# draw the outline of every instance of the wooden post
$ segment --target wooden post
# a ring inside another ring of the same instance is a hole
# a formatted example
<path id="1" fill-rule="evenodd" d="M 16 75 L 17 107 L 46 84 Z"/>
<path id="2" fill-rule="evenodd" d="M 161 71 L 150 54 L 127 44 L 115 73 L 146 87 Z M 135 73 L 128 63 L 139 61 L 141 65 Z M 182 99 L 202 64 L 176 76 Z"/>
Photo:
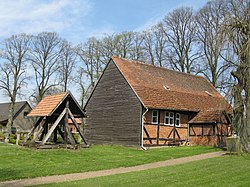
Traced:
<path id="1" fill-rule="evenodd" d="M 20 139 L 20 132 L 17 133 L 16 142 L 16 144 L 17 146 Z"/>
<path id="2" fill-rule="evenodd" d="M 157 110 L 158 111 L 158 115 L 157 119 L 158 117 L 157 130 L 157 145 L 159 145 L 159 141 L 160 129 L 160 112 L 161 111 Z"/>
<path id="3" fill-rule="evenodd" d="M 174 111 L 173 115 L 174 113 L 174 125 L 173 138 L 174 144 L 176 141 L 176 137 L 175 139 L 176 134 L 175 136 L 176 130 L 176 113 Z"/>
<path id="4" fill-rule="evenodd" d="M 76 143 L 76 141 L 73 135 L 70 131 L 70 129 L 67 123 L 65 127 L 70 143 L 73 145 L 77 144 Z"/>
<path id="5" fill-rule="evenodd" d="M 80 135 L 85 144 L 88 145 L 88 144 L 85 138 L 84 137 L 84 136 L 79 126 L 76 122 L 74 117 L 70 110 L 68 110 L 69 114 L 70 117 L 73 123 Z"/>
<path id="6" fill-rule="evenodd" d="M 61 129 L 57 127 L 57 129 L 63 140 L 65 141 L 65 140 L 64 134 Z"/>
<path id="7" fill-rule="evenodd" d="M 66 114 L 64 120 L 64 130 L 65 144 L 67 144 L 68 140 L 67 131 L 66 127 L 68 123 L 68 114 L 69 102 L 67 98 L 66 105 L 66 109 L 65 107 L 66 111 Z"/>
<path id="8" fill-rule="evenodd" d="M 40 117 L 29 133 L 27 134 L 23 141 L 24 144 L 28 139 L 34 132 L 35 130 L 39 125 L 43 119 L 45 117 Z"/>
<path id="9" fill-rule="evenodd" d="M 46 121 L 43 126 L 43 130 L 41 134 L 42 135 L 38 135 L 40 136 L 39 141 L 42 141 L 43 137 L 47 134 L 48 130 L 48 122 L 46 118 Z"/>
<path id="10" fill-rule="evenodd" d="M 61 113 L 57 119 L 48 132 L 42 141 L 42 144 L 43 146 L 51 135 L 52 133 L 55 129 L 64 116 L 66 112 L 66 109 L 64 109 L 62 113 Z"/>
<path id="11" fill-rule="evenodd" d="M 32 138 L 31 143 L 35 143 L 35 142 L 37 138 L 38 137 L 39 137 L 44 129 L 44 125 L 41 125 L 41 126 L 37 133 L 35 134 L 34 135 L 33 140 Z"/>
<path id="12" fill-rule="evenodd" d="M 54 138 L 53 139 L 56 144 L 57 142 L 57 132 L 58 126 L 57 126 L 54 131 Z"/>

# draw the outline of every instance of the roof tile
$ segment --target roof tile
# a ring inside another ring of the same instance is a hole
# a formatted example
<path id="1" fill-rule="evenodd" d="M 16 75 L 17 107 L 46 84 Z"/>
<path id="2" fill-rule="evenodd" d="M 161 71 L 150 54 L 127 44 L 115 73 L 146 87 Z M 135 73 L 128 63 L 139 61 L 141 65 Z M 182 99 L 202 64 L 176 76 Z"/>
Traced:
<path id="1" fill-rule="evenodd" d="M 112 59 L 115 63 L 125 78 L 131 86 L 135 91 L 144 106 L 148 108 L 170 109 L 174 110 L 178 110 L 195 111 L 195 112 L 202 111 L 204 112 L 212 109 L 217 110 L 221 110 L 232 111 L 231 105 L 230 105 L 208 80 L 203 77 L 175 71 L 164 68 L 158 67 L 135 61 L 122 59 L 117 57 L 112 57 Z"/>
<path id="2" fill-rule="evenodd" d="M 40 101 L 36 107 L 27 115 L 29 116 L 49 116 L 53 111 L 60 103 L 63 99 L 68 93 L 60 93 L 62 94 L 53 95 L 45 97 L 42 101 Z"/>

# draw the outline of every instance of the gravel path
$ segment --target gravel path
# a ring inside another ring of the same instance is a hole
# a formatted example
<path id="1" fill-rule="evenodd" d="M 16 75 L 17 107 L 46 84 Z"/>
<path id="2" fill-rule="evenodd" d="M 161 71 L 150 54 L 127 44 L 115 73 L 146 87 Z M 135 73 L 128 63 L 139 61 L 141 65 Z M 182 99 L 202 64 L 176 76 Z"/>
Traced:
<path id="1" fill-rule="evenodd" d="M 169 166 L 186 163 L 194 161 L 200 160 L 217 157 L 221 156 L 225 154 L 224 152 L 211 152 L 213 153 L 209 153 L 180 158 L 163 161 L 152 163 L 136 166 L 129 167 L 123 168 L 125 167 L 106 170 L 95 171 L 80 173 L 76 173 L 61 175 L 48 176 L 44 177 L 40 177 L 29 179 L 24 179 L 1 182 L 0 183 L 0 187 L 14 187 L 29 186 L 43 184 L 54 183 L 70 181 L 73 181 L 85 179 L 111 175 L 125 173 L 136 171 L 148 170 L 149 169 L 163 167 Z"/>

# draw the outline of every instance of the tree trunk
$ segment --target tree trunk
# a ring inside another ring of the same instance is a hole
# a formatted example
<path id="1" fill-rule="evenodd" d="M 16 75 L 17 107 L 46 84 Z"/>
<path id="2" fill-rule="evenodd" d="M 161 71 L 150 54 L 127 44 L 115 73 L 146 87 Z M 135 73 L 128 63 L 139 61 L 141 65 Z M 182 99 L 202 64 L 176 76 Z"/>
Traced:
<path id="1" fill-rule="evenodd" d="M 248 152 L 248 142 L 247 123 L 246 116 L 244 115 L 245 109 L 244 101 L 242 95 L 242 90 L 243 92 L 245 87 L 244 72 L 244 67 L 240 66 L 239 65 L 236 72 L 232 72 L 232 75 L 236 78 L 238 83 L 234 85 L 233 91 L 234 103 L 234 117 L 232 123 L 234 130 L 236 130 L 238 134 L 240 137 L 240 141 L 241 147 L 244 152 Z"/>
<path id="2" fill-rule="evenodd" d="M 8 143 L 10 139 L 12 124 L 13 126 L 13 122 L 14 118 L 13 120 L 14 114 L 14 102 L 11 102 L 9 107 L 8 120 L 6 127 L 6 129 L 5 142 Z"/>
<path id="3" fill-rule="evenodd" d="M 250 140 L 250 54 L 249 54 L 247 71 L 246 80 L 246 89 L 245 87 L 246 99 L 245 101 L 246 105 L 246 127 L 248 139 L 249 142 Z"/>

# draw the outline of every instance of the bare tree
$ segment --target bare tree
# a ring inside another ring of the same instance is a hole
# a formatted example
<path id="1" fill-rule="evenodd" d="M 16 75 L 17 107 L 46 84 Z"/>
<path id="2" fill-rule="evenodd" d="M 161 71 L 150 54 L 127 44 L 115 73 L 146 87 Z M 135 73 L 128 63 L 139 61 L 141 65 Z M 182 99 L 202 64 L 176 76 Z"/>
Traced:
<path id="1" fill-rule="evenodd" d="M 43 32 L 32 38 L 32 46 L 31 50 L 30 59 L 31 60 L 35 75 L 35 80 L 36 88 L 35 92 L 33 96 L 37 102 L 41 101 L 44 96 L 49 89 L 60 84 L 59 80 L 54 76 L 58 71 L 59 63 L 61 57 L 60 52 L 61 54 L 61 47 L 60 49 L 61 40 L 58 35 L 57 33 Z"/>
<path id="2" fill-rule="evenodd" d="M 209 1 L 198 13 L 196 17 L 198 31 L 197 29 L 198 41 L 199 45 L 202 49 L 203 59 L 204 61 L 203 67 L 201 67 L 200 72 L 204 74 L 209 81 L 217 88 L 221 90 L 229 85 L 228 78 L 225 74 L 229 74 L 229 69 L 231 66 L 227 59 L 230 58 L 232 52 L 229 47 L 226 35 L 224 31 L 223 22 L 225 21 L 225 17 L 224 13 L 225 9 L 225 5 L 224 1 L 220 0 L 218 1 Z M 226 80 L 222 79 L 226 77 Z"/>
<path id="3" fill-rule="evenodd" d="M 104 65 L 101 60 L 100 45 L 101 45 L 99 41 L 95 38 L 90 38 L 85 44 L 79 45 L 76 49 L 76 53 L 83 64 L 83 70 L 89 80 L 90 80 L 91 90 L 94 88 L 95 82 L 99 77 L 104 67 Z"/>
<path id="4" fill-rule="evenodd" d="M 108 62 L 112 56 L 116 55 L 120 55 L 117 52 L 118 41 L 116 36 L 115 38 L 115 34 L 111 34 L 113 35 L 106 35 L 100 42 L 100 50 L 102 63 L 104 64 L 108 63 Z"/>
<path id="5" fill-rule="evenodd" d="M 226 13 L 227 18 L 225 22 L 225 26 L 227 29 L 227 33 L 232 44 L 234 50 L 238 57 L 238 64 L 235 63 L 236 67 L 236 71 L 233 71 L 232 74 L 236 81 L 233 94 L 234 98 L 234 113 L 233 126 L 237 129 L 240 136 L 240 140 L 242 147 L 243 151 L 247 152 L 249 151 L 248 144 L 250 133 L 250 71 L 250 12 L 250 5 L 249 0 L 229 0 L 225 2 L 227 3 Z"/>
<path id="6" fill-rule="evenodd" d="M 201 56 L 197 48 L 194 48 L 195 42 L 197 40 L 196 31 L 197 33 L 196 27 L 193 10 L 190 8 L 180 8 L 173 11 L 168 15 L 164 18 L 161 24 L 162 30 L 165 34 L 167 41 L 167 59 L 170 64 L 174 70 L 178 70 L 179 71 L 188 73 L 195 72 L 196 64 L 195 65 L 196 60 Z"/>
<path id="7" fill-rule="evenodd" d="M 162 29 L 162 24 L 160 23 L 148 29 L 143 32 L 143 42 L 144 50 L 146 55 L 145 55 L 147 59 L 144 61 L 146 61 L 153 65 L 162 67 L 167 65 L 166 56 L 166 50 L 167 42 L 165 34 Z"/>
<path id="8" fill-rule="evenodd" d="M 85 103 L 88 98 L 89 94 L 90 94 L 91 86 L 92 85 L 88 84 L 86 80 L 87 80 L 85 76 L 86 76 L 85 71 L 84 69 L 80 67 L 77 72 L 77 76 L 75 77 L 74 81 L 78 86 L 78 90 L 80 93 L 80 104 L 83 109 Z"/>
<path id="9" fill-rule="evenodd" d="M 130 54 L 130 58 L 134 60 L 145 61 L 146 61 L 145 54 L 145 50 L 143 50 L 143 38 L 142 34 L 138 32 L 134 32 L 133 42 L 133 46 L 132 46 Z"/>
<path id="10" fill-rule="evenodd" d="M 123 58 L 130 58 L 131 55 L 130 55 L 133 48 L 134 42 L 133 44 L 134 40 L 134 33 L 132 32 L 123 32 L 120 34 L 115 35 L 115 39 L 117 42 L 117 46 L 115 47 L 116 49 L 116 55 L 118 55 Z"/>
<path id="11" fill-rule="evenodd" d="M 168 65 L 166 61 L 166 50 L 167 40 L 164 33 L 161 28 L 162 28 L 162 25 L 160 24 L 157 25 L 153 27 L 153 32 L 155 43 L 155 57 L 157 61 L 157 64 L 161 67 Z"/>
<path id="12" fill-rule="evenodd" d="M 73 48 L 70 43 L 65 40 L 63 40 L 61 44 L 61 55 L 59 63 L 59 75 L 61 82 L 63 86 L 63 92 L 66 92 L 68 88 L 68 84 L 72 82 L 73 78 L 74 69 L 76 64 L 76 54 Z"/>
<path id="13" fill-rule="evenodd" d="M 155 62 L 156 64 L 155 60 L 156 62 L 155 55 L 155 41 L 153 33 L 152 28 L 144 31 L 143 32 L 143 48 L 146 52 L 146 58 L 147 58 L 146 62 L 150 63 L 152 65 L 156 65 Z"/>
<path id="14" fill-rule="evenodd" d="M 27 61 L 26 56 L 29 49 L 30 41 L 30 36 L 25 34 L 22 34 L 18 35 L 13 35 L 13 36 L 9 38 L 4 40 L 3 45 L 2 54 L 1 52 L 1 57 L 4 61 L 4 62 L 0 67 L 1 72 L 0 73 L 1 78 L 0 81 L 0 87 L 10 99 L 10 102 L 8 118 L 6 136 L 5 141 L 8 142 L 9 140 L 9 136 L 11 133 L 11 128 L 13 124 L 14 111 L 14 107 L 16 100 L 17 96 L 21 94 L 20 92 L 21 88 L 26 84 L 27 77 L 28 78 L 25 74 L 26 63 Z"/>

